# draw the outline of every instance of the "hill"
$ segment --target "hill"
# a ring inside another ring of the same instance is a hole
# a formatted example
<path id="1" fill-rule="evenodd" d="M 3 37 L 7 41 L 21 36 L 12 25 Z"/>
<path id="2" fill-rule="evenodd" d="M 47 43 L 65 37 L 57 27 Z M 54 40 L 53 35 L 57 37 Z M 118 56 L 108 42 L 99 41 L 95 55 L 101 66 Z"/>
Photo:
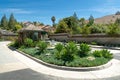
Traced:
<path id="1" fill-rule="evenodd" d="M 113 22 L 111 23 L 116 22 L 114 21 L 118 18 L 120 18 L 120 14 L 111 14 L 113 15 L 108 15 L 100 18 L 96 18 L 94 21 L 94 23 L 99 24 L 107 24 Z"/>

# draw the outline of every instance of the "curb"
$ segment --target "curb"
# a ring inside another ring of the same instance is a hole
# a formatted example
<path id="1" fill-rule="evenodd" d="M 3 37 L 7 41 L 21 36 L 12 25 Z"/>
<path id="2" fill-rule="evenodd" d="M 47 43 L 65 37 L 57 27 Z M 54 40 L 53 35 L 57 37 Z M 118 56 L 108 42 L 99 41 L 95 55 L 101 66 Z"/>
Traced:
<path id="1" fill-rule="evenodd" d="M 103 65 L 94 67 L 69 67 L 63 66 L 59 66 L 52 64 L 50 64 L 38 59 L 27 54 L 14 48 L 10 46 L 8 47 L 12 50 L 14 50 L 18 52 L 31 59 L 39 63 L 48 67 L 49 67 L 61 70 L 74 71 L 92 71 L 104 69 L 110 67 L 112 64 L 112 62 L 110 61 L 107 63 Z"/>
<path id="2" fill-rule="evenodd" d="M 113 47 L 101 46 L 90 45 L 90 47 L 95 48 L 107 49 L 116 50 L 120 50 L 120 48 L 118 47 Z"/>

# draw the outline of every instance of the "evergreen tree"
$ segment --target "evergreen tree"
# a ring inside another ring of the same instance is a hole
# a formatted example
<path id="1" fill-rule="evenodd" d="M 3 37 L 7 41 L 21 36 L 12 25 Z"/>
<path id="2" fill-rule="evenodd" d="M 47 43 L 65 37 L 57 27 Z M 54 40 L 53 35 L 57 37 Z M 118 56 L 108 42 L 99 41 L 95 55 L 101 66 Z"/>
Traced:
<path id="1" fill-rule="evenodd" d="M 72 16 L 70 17 L 68 17 L 63 19 L 68 26 L 68 28 L 74 31 L 76 31 L 76 30 L 78 26 L 78 20 L 74 19 L 76 18 Z"/>
<path id="2" fill-rule="evenodd" d="M 115 22 L 115 24 L 116 24 L 120 25 L 120 18 L 117 18 Z"/>
<path id="3" fill-rule="evenodd" d="M 56 33 L 67 33 L 68 31 L 68 25 L 62 20 L 60 21 L 59 21 L 56 31 Z"/>
<path id="4" fill-rule="evenodd" d="M 117 11 L 115 15 L 120 15 L 120 11 Z"/>
<path id="5" fill-rule="evenodd" d="M 91 15 L 90 15 L 88 24 L 86 25 L 88 26 L 92 26 L 90 25 L 94 24 L 94 17 Z"/>
<path id="6" fill-rule="evenodd" d="M 1 27 L 3 29 L 8 29 L 8 21 L 6 17 L 6 15 L 4 15 L 1 20 L 0 28 Z"/>
<path id="7" fill-rule="evenodd" d="M 56 19 L 54 15 L 53 17 L 52 15 L 51 20 L 53 23 L 53 27 L 55 27 L 55 21 Z"/>
<path id="8" fill-rule="evenodd" d="M 9 20 L 8 26 L 9 28 L 7 29 L 14 31 L 15 31 L 15 26 L 17 22 L 16 19 L 15 19 L 13 14 L 11 14 Z"/>
<path id="9" fill-rule="evenodd" d="M 78 19 L 76 12 L 74 12 L 73 16 L 77 21 Z"/>
<path id="10" fill-rule="evenodd" d="M 79 23 L 81 24 L 79 25 L 83 27 L 85 24 L 85 18 L 80 18 Z"/>

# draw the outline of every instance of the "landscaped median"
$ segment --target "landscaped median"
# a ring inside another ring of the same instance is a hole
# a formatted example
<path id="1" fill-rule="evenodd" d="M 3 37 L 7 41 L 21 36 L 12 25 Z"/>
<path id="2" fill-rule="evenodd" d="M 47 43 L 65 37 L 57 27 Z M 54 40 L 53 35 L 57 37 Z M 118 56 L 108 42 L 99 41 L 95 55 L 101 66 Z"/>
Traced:
<path id="1" fill-rule="evenodd" d="M 40 41 L 37 46 L 39 47 L 35 48 L 37 47 L 26 47 L 22 45 L 22 46 L 17 49 L 16 50 L 21 53 L 30 58 L 40 63 L 49 67 L 55 68 L 58 69 L 66 70 L 79 71 L 87 71 L 98 70 L 106 68 L 112 65 L 111 61 L 110 61 L 113 57 L 113 55 L 107 50 L 96 50 L 92 52 L 90 47 L 86 44 L 80 44 L 80 46 L 77 46 L 74 42 L 70 42 L 66 44 L 64 44 L 64 45 L 60 43 L 56 45 L 55 44 L 55 48 L 51 50 L 47 49 L 47 46 L 45 42 L 44 41 Z"/>

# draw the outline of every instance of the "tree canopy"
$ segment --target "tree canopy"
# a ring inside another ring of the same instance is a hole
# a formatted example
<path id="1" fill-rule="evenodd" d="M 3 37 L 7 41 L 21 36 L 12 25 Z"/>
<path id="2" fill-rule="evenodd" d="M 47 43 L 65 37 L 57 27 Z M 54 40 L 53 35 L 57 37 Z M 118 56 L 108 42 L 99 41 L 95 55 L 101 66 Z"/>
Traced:
<path id="1" fill-rule="evenodd" d="M 52 15 L 51 20 L 53 23 L 53 28 L 55 25 L 55 21 L 56 19 L 54 15 L 53 17 Z"/>
<path id="2" fill-rule="evenodd" d="M 89 18 L 88 26 L 91 26 L 94 22 L 94 18 L 91 14 Z"/>
<path id="3" fill-rule="evenodd" d="M 8 29 L 8 21 L 5 14 L 4 15 L 2 18 L 0 24 L 1 22 L 0 27 L 3 29 Z"/>
<path id="4" fill-rule="evenodd" d="M 8 27 L 10 30 L 15 31 L 15 25 L 17 22 L 15 18 L 14 17 L 13 12 L 10 16 L 9 20 Z"/>
<path id="5" fill-rule="evenodd" d="M 68 31 L 68 27 L 67 29 L 68 25 L 62 20 L 61 21 L 60 20 L 56 30 L 56 33 L 67 33 Z"/>

